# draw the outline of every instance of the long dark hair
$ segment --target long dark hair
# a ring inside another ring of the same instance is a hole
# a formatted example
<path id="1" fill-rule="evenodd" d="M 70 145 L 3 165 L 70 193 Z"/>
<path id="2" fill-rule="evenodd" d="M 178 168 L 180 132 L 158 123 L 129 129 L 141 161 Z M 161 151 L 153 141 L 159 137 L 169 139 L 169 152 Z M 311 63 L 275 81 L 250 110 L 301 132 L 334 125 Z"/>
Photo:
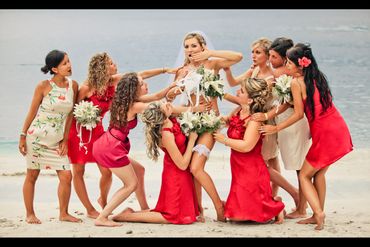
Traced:
<path id="1" fill-rule="evenodd" d="M 307 67 L 303 67 L 304 82 L 306 86 L 307 100 L 307 105 L 311 113 L 313 120 L 315 116 L 314 100 L 315 83 L 320 95 L 320 102 L 322 106 L 322 111 L 320 115 L 324 113 L 328 108 L 332 106 L 332 96 L 331 91 L 329 87 L 328 82 L 326 77 L 319 69 L 309 44 L 297 43 L 294 47 L 290 48 L 287 52 L 288 59 L 292 61 L 296 66 L 300 66 L 298 59 L 302 59 L 304 57 L 311 60 L 311 63 Z"/>
<path id="2" fill-rule="evenodd" d="M 137 73 L 132 72 L 124 75 L 118 83 L 115 94 L 110 109 L 111 114 L 110 121 L 110 126 L 115 128 L 119 128 L 127 126 L 127 114 L 129 109 L 132 105 L 138 98 L 137 92 L 139 85 L 139 81 Z"/>

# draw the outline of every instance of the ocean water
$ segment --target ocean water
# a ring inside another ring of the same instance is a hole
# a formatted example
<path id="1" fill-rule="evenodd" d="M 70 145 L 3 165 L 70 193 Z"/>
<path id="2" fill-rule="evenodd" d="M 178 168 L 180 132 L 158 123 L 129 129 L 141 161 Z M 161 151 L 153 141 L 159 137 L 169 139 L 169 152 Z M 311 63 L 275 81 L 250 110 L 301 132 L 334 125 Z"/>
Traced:
<path id="1" fill-rule="evenodd" d="M 242 52 L 245 59 L 232 67 L 233 73 L 237 75 L 245 71 L 251 65 L 250 52 L 250 43 L 261 37 L 272 39 L 283 36 L 292 38 L 294 42 L 309 42 L 321 70 L 327 75 L 334 97 L 334 102 L 349 126 L 355 147 L 360 148 L 370 148 L 370 61 L 368 57 L 370 53 L 370 10 L 365 10 L 0 10 L 0 156 L 17 153 L 18 137 L 31 102 L 35 86 L 40 81 L 51 77 L 40 72 L 46 55 L 51 49 L 59 49 L 67 52 L 72 63 L 73 71 L 71 78 L 81 84 L 86 78 L 89 59 L 96 53 L 104 51 L 108 52 L 117 64 L 119 72 L 136 71 L 165 66 L 173 67 L 183 38 L 188 31 L 201 30 L 207 34 L 216 49 L 228 49 Z M 141 124 L 130 133 L 134 151 L 144 149 L 142 125 Z M 169 79 L 168 75 L 161 75 L 147 80 L 150 92 L 155 92 L 167 84 Z M 221 103 L 221 111 L 226 114 L 234 107 L 230 104 Z M 223 150 L 223 145 L 216 145 L 216 149 Z"/>

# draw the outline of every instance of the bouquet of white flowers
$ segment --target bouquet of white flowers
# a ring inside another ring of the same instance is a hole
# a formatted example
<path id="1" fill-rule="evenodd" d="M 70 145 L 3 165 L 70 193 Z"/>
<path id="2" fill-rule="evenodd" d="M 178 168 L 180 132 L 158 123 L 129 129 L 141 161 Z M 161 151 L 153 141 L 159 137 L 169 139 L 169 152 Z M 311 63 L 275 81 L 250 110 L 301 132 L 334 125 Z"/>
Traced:
<path id="1" fill-rule="evenodd" d="M 205 132 L 213 132 L 220 128 L 222 123 L 221 118 L 221 116 L 217 116 L 215 112 L 212 110 L 209 112 L 185 112 L 181 114 L 178 118 L 181 128 L 184 134 L 187 136 L 189 135 L 191 131 L 195 131 L 200 135 L 204 133 Z"/>
<path id="2" fill-rule="evenodd" d="M 75 104 L 73 114 L 75 116 L 76 122 L 76 127 L 80 141 L 79 145 L 85 149 L 85 154 L 87 154 L 87 148 L 83 145 L 89 143 L 91 140 L 92 133 L 92 129 L 96 127 L 97 123 L 99 123 L 100 122 L 102 117 L 100 115 L 101 109 L 99 108 L 91 102 L 86 101 L 82 101 L 78 104 Z M 90 133 L 89 139 L 87 143 L 84 143 L 82 139 L 82 127 L 84 127 L 91 132 Z"/>
<path id="3" fill-rule="evenodd" d="M 272 90 L 272 92 L 277 99 L 275 100 L 274 105 L 278 106 L 285 103 L 293 104 L 293 100 L 291 90 L 291 82 L 293 78 L 294 77 L 290 76 L 284 74 L 277 78 L 276 81 L 275 85 Z"/>
<path id="4" fill-rule="evenodd" d="M 200 82 L 199 87 L 200 91 L 206 96 L 213 97 L 218 97 L 222 100 L 223 95 L 225 94 L 224 91 L 224 83 L 222 79 L 220 79 L 220 75 L 215 75 L 213 71 L 208 69 L 204 68 L 203 64 L 201 67 L 197 69 L 197 73 L 203 76 Z"/>

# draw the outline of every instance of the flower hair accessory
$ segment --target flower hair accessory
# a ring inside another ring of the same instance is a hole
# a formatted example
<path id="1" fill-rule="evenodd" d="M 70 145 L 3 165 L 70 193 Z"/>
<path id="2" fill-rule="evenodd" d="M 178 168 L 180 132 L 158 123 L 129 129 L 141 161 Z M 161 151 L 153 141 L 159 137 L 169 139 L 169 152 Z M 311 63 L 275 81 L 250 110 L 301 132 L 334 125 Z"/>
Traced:
<path id="1" fill-rule="evenodd" d="M 308 58 L 304 56 L 304 57 L 298 59 L 298 64 L 304 68 L 309 66 L 311 64 L 311 60 Z"/>

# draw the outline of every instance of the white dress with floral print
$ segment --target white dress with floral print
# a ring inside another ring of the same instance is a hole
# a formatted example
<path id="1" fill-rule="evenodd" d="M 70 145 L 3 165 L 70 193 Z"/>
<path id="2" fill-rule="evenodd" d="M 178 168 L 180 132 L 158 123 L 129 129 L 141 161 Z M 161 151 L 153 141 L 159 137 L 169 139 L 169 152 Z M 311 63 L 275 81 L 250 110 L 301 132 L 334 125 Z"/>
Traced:
<path id="1" fill-rule="evenodd" d="M 65 88 L 58 87 L 53 81 L 49 80 L 52 89 L 43 99 L 38 112 L 27 132 L 27 136 L 26 140 L 27 146 L 27 153 L 26 157 L 28 169 L 42 169 L 65 170 L 70 170 L 68 155 L 62 156 L 58 155 L 59 143 L 63 138 L 67 115 L 73 110 L 73 97 L 74 95 L 72 79 L 68 78 L 68 86 Z"/>

